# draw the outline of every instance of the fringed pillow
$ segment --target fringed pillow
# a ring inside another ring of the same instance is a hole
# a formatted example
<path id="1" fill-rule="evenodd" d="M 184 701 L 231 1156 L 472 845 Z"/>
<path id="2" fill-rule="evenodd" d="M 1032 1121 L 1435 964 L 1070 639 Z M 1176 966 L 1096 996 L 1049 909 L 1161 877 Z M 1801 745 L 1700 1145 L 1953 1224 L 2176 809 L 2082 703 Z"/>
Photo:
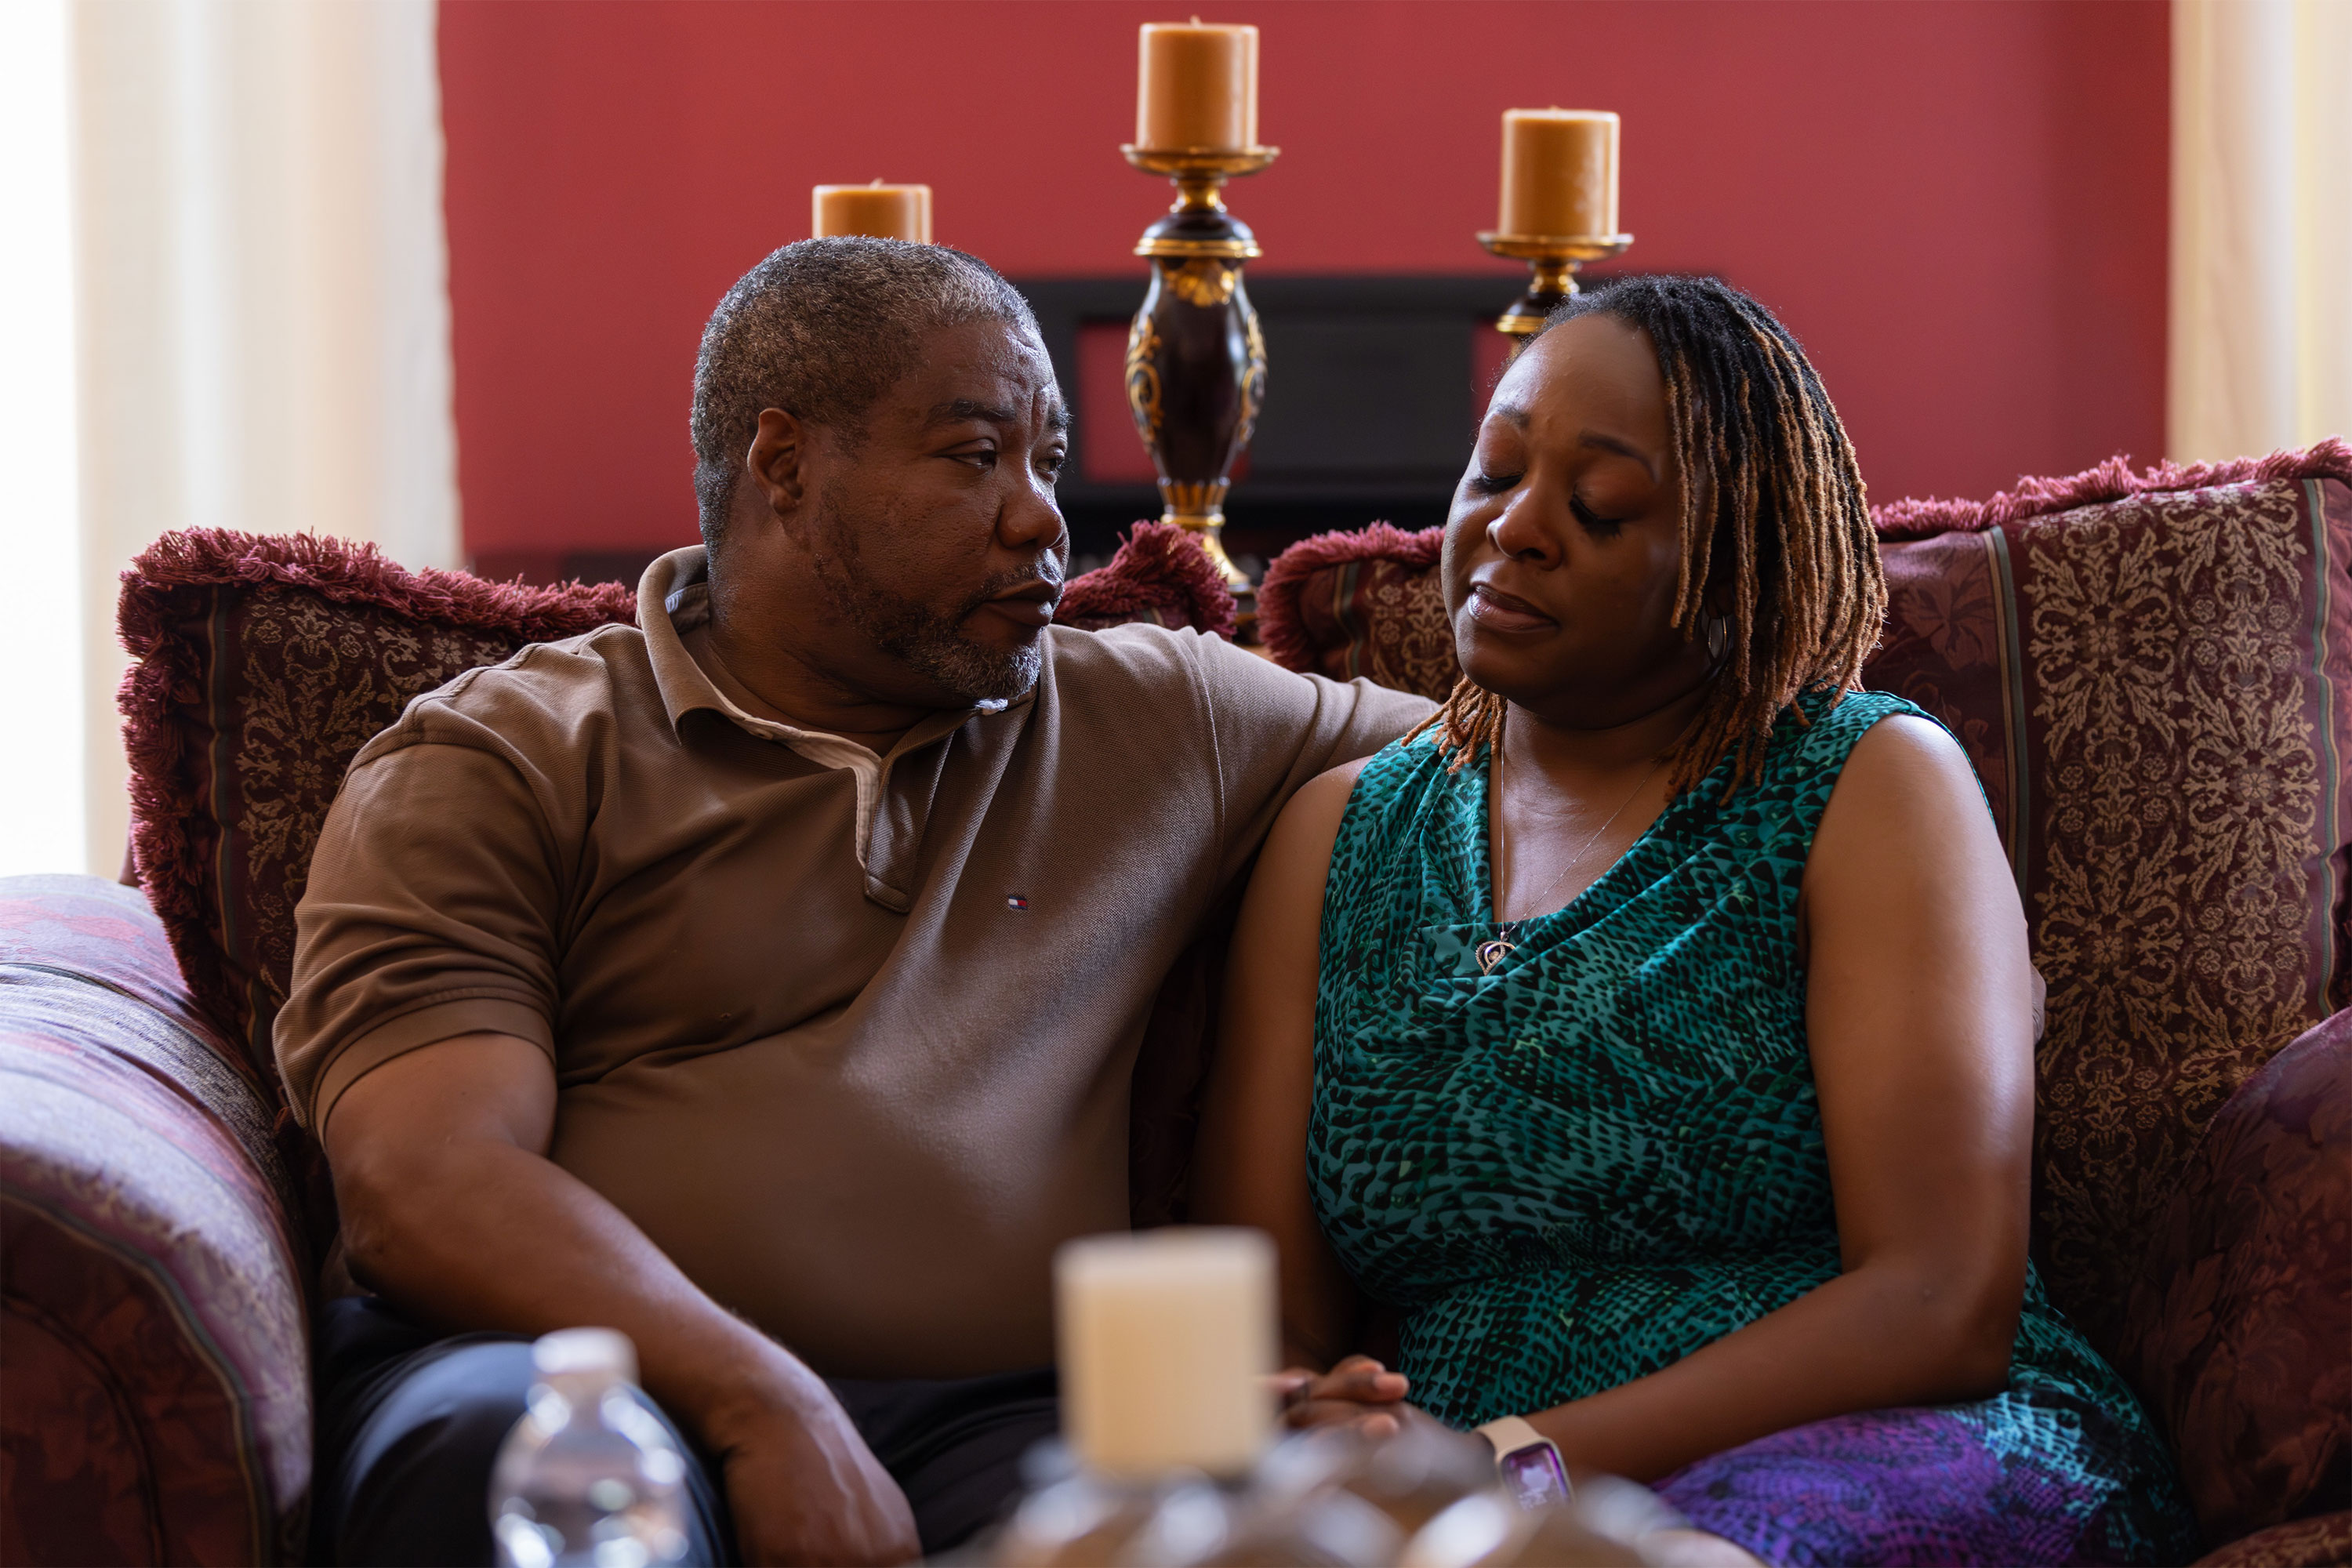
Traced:
<path id="1" fill-rule="evenodd" d="M 353 753 L 399 716 L 408 700 L 477 666 L 501 662 L 526 644 L 573 636 L 609 622 L 634 623 L 635 590 L 622 584 L 543 587 L 493 584 L 462 573 L 404 570 L 371 546 L 309 535 L 268 536 L 195 529 L 164 535 L 123 573 L 119 627 L 135 661 L 120 697 L 131 769 L 132 862 L 197 1003 L 240 1045 L 282 1103 L 270 1035 L 288 989 L 298 905 L 322 821 Z"/>
<path id="2" fill-rule="evenodd" d="M 2170 1436 L 2187 1491 L 2207 1541 L 2226 1542 L 2352 1502 L 2352 1012 L 2344 1012 L 2298 1038 L 2252 1077 L 2209 1126 L 2167 1208 L 2147 1268 L 2131 1294 L 2119 1361 Z"/>
<path id="3" fill-rule="evenodd" d="M 1235 630 L 1236 603 L 1206 554 L 1182 528 L 1163 522 L 1141 521 L 1135 524 L 1108 563 L 1069 582 L 1055 614 L 1056 624 L 1092 630 L 1137 621 L 1231 637 Z"/>
<path id="4" fill-rule="evenodd" d="M 1259 634 L 1268 652 L 1287 668 L 1341 680 L 1363 678 L 1442 701 L 1460 677 L 1437 570 L 1443 529 L 1410 533 L 1377 521 L 1358 532 L 1325 532 L 1289 548 L 1271 564 L 1258 590 Z"/>

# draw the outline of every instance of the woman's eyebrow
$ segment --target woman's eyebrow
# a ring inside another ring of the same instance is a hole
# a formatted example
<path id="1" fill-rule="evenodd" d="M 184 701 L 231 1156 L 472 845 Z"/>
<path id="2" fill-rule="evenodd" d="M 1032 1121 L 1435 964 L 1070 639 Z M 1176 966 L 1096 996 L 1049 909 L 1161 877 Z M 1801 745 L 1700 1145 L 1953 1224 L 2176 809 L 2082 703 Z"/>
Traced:
<path id="1" fill-rule="evenodd" d="M 1657 466 L 1654 458 L 1632 443 L 1619 437 L 1588 429 L 1580 433 L 1579 447 L 1595 447 L 1621 455 L 1639 463 L 1647 470 L 1654 483 L 1657 482 L 1659 476 Z"/>

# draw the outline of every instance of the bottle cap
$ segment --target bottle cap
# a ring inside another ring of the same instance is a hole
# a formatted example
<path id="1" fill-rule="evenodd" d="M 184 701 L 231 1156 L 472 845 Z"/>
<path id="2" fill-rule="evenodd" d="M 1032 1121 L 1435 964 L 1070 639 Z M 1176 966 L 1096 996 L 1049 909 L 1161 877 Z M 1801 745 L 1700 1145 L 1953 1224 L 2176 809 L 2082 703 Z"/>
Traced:
<path id="1" fill-rule="evenodd" d="M 542 1336 L 534 1342 L 531 1352 L 534 1371 L 542 1377 L 595 1373 L 604 1373 L 620 1381 L 633 1383 L 636 1380 L 636 1365 L 633 1344 L 625 1335 L 614 1330 L 600 1328 L 574 1328 Z"/>

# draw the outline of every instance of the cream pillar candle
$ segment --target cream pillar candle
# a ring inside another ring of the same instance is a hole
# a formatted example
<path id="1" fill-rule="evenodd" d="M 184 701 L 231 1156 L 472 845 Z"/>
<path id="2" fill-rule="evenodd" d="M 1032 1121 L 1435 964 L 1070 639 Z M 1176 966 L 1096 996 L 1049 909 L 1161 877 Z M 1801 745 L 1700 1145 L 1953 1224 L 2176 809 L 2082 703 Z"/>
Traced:
<path id="1" fill-rule="evenodd" d="M 1612 112 L 1549 109 L 1507 110 L 1503 117 L 1502 186 L 1498 232 L 1506 236 L 1603 237 L 1617 234 L 1620 116 Z"/>
<path id="2" fill-rule="evenodd" d="M 1146 24 L 1140 27 L 1137 146 L 1148 150 L 1212 149 L 1234 150 L 1256 145 L 1258 131 L 1257 97 L 1258 29 L 1254 26 L 1203 25 L 1195 17 L 1188 24 Z"/>
<path id="3" fill-rule="evenodd" d="M 1186 1467 L 1221 1475 L 1236 1473 L 1254 1462 L 1272 1435 L 1273 1399 L 1264 1379 L 1275 1369 L 1278 1336 L 1275 1253 L 1262 1232 L 1237 1228 L 1177 1228 L 1083 1238 L 1066 1244 L 1055 1256 L 1056 1312 L 1065 1436 L 1083 1462 L 1111 1476 L 1148 1476 Z"/>
<path id="4" fill-rule="evenodd" d="M 817 237 L 854 235 L 898 239 L 925 244 L 931 243 L 931 188 L 927 184 L 885 184 L 878 179 L 866 185 L 820 184 L 813 187 L 813 235 Z"/>

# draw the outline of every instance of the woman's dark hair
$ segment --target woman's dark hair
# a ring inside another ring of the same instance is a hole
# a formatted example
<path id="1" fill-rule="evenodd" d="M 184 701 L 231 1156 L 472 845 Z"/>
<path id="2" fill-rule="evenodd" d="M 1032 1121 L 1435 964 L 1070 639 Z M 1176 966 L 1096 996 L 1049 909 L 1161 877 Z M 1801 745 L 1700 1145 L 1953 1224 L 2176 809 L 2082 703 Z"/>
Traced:
<path id="1" fill-rule="evenodd" d="M 1684 481 L 1683 555 L 1672 622 L 1688 640 L 1697 636 L 1710 586 L 1728 596 L 1728 637 L 1709 692 L 1688 731 L 1668 755 L 1670 789 L 1679 795 L 1731 756 L 1736 759 L 1732 788 L 1760 774 L 1765 744 L 1778 718 L 1802 691 L 1857 689 L 1863 663 L 1880 638 L 1886 598 L 1880 557 L 1854 454 L 1832 404 L 1797 342 L 1761 304 L 1716 279 L 1641 276 L 1614 281 L 1573 297 L 1553 311 L 1535 337 L 1580 315 L 1609 314 L 1649 334 L 1664 384 L 1670 437 Z M 1463 678 L 1433 721 L 1456 768 L 1499 740 L 1506 702 Z"/>

